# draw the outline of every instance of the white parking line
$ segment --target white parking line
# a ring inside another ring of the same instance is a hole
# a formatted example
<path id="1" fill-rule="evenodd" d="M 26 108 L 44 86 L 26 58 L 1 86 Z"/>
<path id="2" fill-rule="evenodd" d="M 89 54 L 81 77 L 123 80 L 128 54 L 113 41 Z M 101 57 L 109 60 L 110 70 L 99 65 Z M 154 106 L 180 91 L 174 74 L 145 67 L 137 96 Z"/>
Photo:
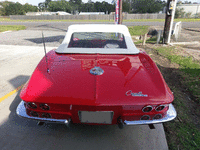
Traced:
<path id="1" fill-rule="evenodd" d="M 10 30 L 8 31 L 0 32 L 3 33 L 13 32 Z"/>

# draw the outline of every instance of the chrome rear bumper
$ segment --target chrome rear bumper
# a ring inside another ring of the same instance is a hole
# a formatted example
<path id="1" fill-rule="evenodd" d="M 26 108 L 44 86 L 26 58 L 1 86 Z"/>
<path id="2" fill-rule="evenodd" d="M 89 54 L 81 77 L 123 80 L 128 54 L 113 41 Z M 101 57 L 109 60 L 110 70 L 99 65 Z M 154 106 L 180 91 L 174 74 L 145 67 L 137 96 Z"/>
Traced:
<path id="1" fill-rule="evenodd" d="M 161 123 L 173 120 L 177 115 L 176 111 L 173 105 L 171 104 L 170 103 L 169 108 L 165 117 L 161 119 L 147 120 L 128 121 L 125 120 L 123 123 L 125 124 L 123 125 L 137 125 L 148 124 L 152 124 Z M 67 124 L 65 125 L 69 124 L 70 120 L 64 119 L 56 119 L 46 118 L 32 117 L 27 115 L 26 110 L 24 105 L 24 101 L 21 101 L 21 102 L 18 106 L 16 111 L 17 115 L 23 118 L 25 118 L 39 121 L 43 122 L 60 123 Z"/>
<path id="2" fill-rule="evenodd" d="M 173 120 L 177 115 L 176 111 L 173 105 L 171 104 L 170 103 L 169 108 L 165 117 L 161 119 L 148 120 L 144 120 L 130 121 L 126 121 L 125 119 L 124 124 L 127 125 L 133 125 L 152 124 L 161 123 Z"/>
<path id="3" fill-rule="evenodd" d="M 24 101 L 21 101 L 21 102 L 18 106 L 16 111 L 17 115 L 23 118 L 25 118 L 39 121 L 44 122 L 59 123 L 68 124 L 69 122 L 69 120 L 65 119 L 56 119 L 46 118 L 32 117 L 27 115 L 25 106 L 24 105 Z"/>

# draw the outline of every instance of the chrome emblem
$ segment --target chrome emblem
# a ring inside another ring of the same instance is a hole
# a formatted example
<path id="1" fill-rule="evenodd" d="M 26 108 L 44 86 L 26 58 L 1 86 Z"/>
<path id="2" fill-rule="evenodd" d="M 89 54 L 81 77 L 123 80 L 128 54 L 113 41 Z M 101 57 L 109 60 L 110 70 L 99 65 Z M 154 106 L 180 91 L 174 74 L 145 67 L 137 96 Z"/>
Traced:
<path id="1" fill-rule="evenodd" d="M 99 67 L 95 67 L 91 69 L 90 72 L 91 74 L 96 75 L 102 75 L 104 73 L 103 69 L 102 69 Z"/>
<path id="2" fill-rule="evenodd" d="M 148 97 L 148 95 L 146 94 L 142 94 L 142 92 L 134 93 L 130 90 L 126 92 L 126 96 L 140 97 Z"/>

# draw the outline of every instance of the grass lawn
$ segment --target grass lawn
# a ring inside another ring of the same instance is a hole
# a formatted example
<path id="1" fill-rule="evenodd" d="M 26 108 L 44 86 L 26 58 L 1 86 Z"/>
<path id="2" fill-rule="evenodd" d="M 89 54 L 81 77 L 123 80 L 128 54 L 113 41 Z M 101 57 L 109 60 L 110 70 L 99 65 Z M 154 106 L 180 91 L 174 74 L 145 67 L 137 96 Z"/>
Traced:
<path id="1" fill-rule="evenodd" d="M 129 20 L 123 20 L 123 22 L 163 22 L 166 20 L 164 19 L 133 19 Z M 187 22 L 200 22 L 200 21 L 199 17 L 198 19 L 188 18 L 180 18 L 178 19 L 174 19 L 174 22 L 180 22 L 178 21 Z"/>
<path id="2" fill-rule="evenodd" d="M 10 31 L 15 31 L 22 30 L 26 29 L 26 27 L 22 25 L 0 25 L 0 32 L 8 31 L 12 30 Z"/>
<path id="3" fill-rule="evenodd" d="M 170 60 L 170 61 L 180 65 L 180 69 L 182 72 L 183 81 L 188 87 L 190 91 L 191 92 L 197 97 L 197 101 L 200 105 L 200 63 L 198 62 L 193 61 L 192 57 L 187 57 L 181 56 L 176 53 L 178 53 L 176 49 L 173 47 L 169 48 L 159 47 L 161 48 L 157 48 L 156 50 Z"/>
<path id="4" fill-rule="evenodd" d="M 113 22 L 114 24 L 114 20 L 12 20 L 9 18 L 0 18 L 0 22 Z"/>
<path id="5" fill-rule="evenodd" d="M 146 43 L 156 44 L 157 37 L 153 37 L 148 39 L 147 38 Z M 143 40 L 137 40 L 139 41 L 135 41 L 134 44 L 138 44 L 143 43 Z M 162 41 L 162 37 L 161 40 L 159 41 Z"/>
<path id="6" fill-rule="evenodd" d="M 195 61 L 190 57 L 186 57 L 179 55 L 177 48 L 173 47 L 158 47 L 154 49 L 157 53 L 167 58 L 173 63 L 179 64 L 179 69 L 178 67 L 177 72 L 180 76 L 179 79 L 181 83 L 185 89 L 184 90 L 189 92 L 192 96 L 192 100 L 191 98 L 187 98 L 184 94 L 184 92 L 180 91 L 180 89 L 179 85 L 176 85 L 172 87 L 170 87 L 174 94 L 175 99 L 174 99 L 173 103 L 177 111 L 178 116 L 175 120 L 165 123 L 164 124 L 167 139 L 169 147 L 170 150 L 175 150 L 179 149 L 184 150 L 199 150 L 200 148 L 200 132 L 199 127 L 194 124 L 198 120 L 199 122 L 200 118 L 198 116 L 200 113 L 199 107 L 200 103 L 200 63 L 196 61 Z M 191 110 L 195 108 L 197 108 L 195 110 Z"/>
<path id="7" fill-rule="evenodd" d="M 132 26 L 128 27 L 128 28 L 131 35 L 132 36 L 138 36 L 143 35 L 149 31 L 149 26 Z"/>

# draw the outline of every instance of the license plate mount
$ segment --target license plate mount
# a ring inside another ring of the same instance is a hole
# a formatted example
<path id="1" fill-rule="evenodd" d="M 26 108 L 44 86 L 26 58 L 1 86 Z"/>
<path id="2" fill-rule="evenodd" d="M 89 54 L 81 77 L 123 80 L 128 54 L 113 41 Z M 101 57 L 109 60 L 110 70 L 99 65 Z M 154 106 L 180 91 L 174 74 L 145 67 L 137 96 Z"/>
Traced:
<path id="1" fill-rule="evenodd" d="M 90 123 L 105 124 L 112 124 L 112 121 L 114 112 L 112 111 L 79 111 L 79 118 L 82 124 L 83 123 Z"/>

